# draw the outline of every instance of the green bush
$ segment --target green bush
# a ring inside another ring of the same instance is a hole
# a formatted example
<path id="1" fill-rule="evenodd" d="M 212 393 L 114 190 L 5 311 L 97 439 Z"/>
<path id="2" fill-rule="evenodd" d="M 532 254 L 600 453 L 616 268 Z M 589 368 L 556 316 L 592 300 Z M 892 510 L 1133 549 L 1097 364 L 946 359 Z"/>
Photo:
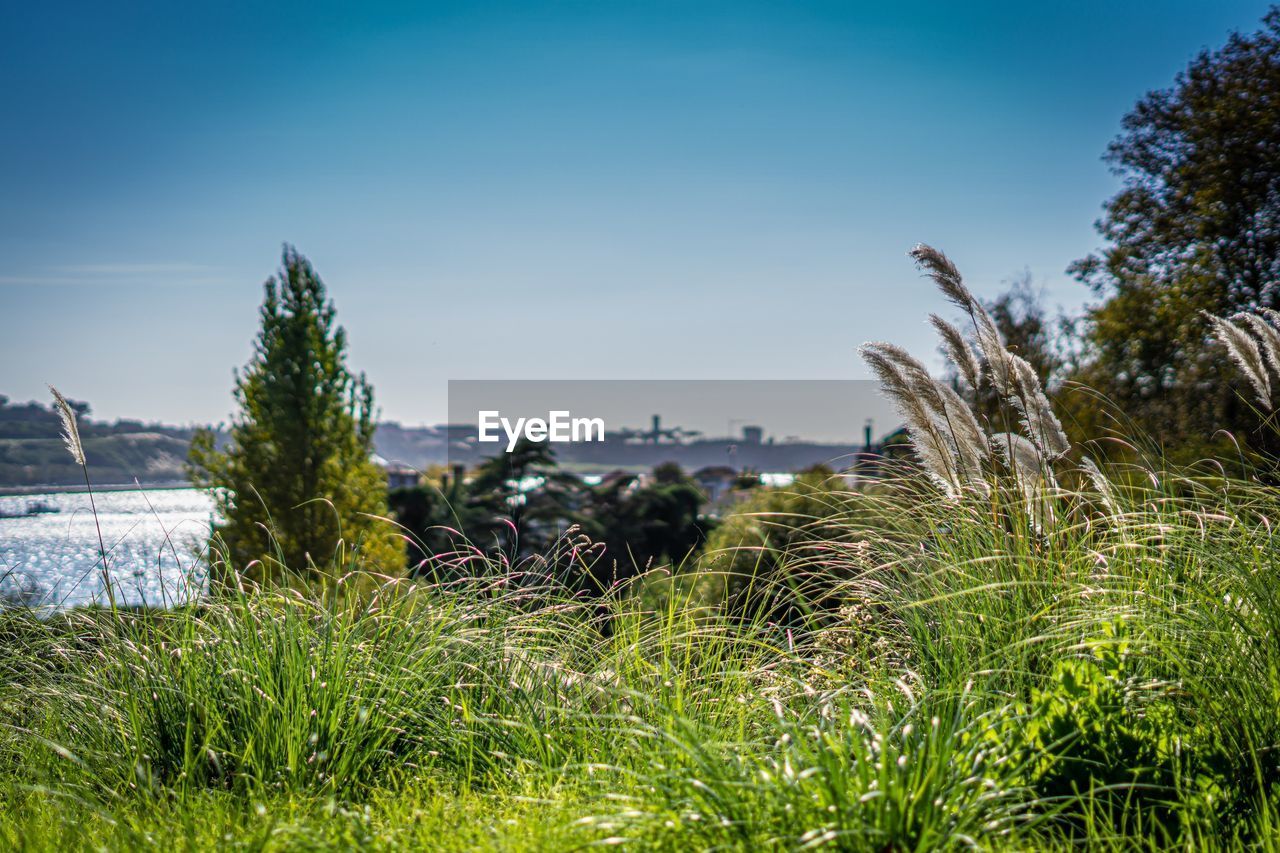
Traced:
<path id="1" fill-rule="evenodd" d="M 1197 825 L 1224 808 L 1230 791 L 1223 770 L 1227 760 L 1208 725 L 1188 721 L 1179 709 L 1176 685 L 1157 681 L 1144 672 L 1123 635 L 1123 626 L 1113 623 L 1102 639 L 1090 644 L 1086 655 L 1057 660 L 1045 686 L 1033 692 L 1022 733 L 1029 751 L 1028 785 L 1047 801 L 1061 803 L 1086 799 L 1091 816 L 1106 816 L 1117 830 L 1141 833 L 1156 827 L 1168 832 L 1181 821 Z M 1079 814 L 1071 818 L 1076 828 L 1083 828 Z"/>

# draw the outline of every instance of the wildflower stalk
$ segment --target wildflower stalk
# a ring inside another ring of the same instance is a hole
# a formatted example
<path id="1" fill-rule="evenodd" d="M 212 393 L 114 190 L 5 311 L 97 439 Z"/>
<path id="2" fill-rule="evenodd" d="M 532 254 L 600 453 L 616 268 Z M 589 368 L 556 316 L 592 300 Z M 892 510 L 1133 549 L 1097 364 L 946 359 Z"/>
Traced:
<path id="1" fill-rule="evenodd" d="M 110 578 L 104 539 L 102 533 L 82 442 L 79 433 L 75 412 L 67 400 L 57 389 L 50 384 L 49 388 L 55 399 L 55 406 L 61 418 L 65 445 L 75 461 L 81 468 L 90 502 L 99 544 L 102 580 L 113 616 L 117 613 L 116 601 Z"/>

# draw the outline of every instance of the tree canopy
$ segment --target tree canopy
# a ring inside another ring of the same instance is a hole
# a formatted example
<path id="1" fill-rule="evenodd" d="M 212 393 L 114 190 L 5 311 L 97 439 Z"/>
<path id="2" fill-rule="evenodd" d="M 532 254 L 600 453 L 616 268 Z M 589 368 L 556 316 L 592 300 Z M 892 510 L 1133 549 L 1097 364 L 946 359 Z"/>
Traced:
<path id="1" fill-rule="evenodd" d="M 1201 52 L 1168 88 L 1147 94 L 1123 120 L 1123 133 L 1110 145 L 1106 157 L 1124 185 L 1108 202 L 1097 228 L 1109 245 L 1072 265 L 1072 271 L 1104 299 L 1089 315 L 1090 368 L 1080 378 L 1106 392 L 1144 427 L 1156 428 L 1170 439 L 1196 439 L 1224 426 L 1248 433 L 1257 423 L 1234 393 L 1218 359 L 1207 348 L 1207 326 L 1199 311 L 1219 316 L 1280 303 L 1280 7 L 1270 9 L 1259 32 L 1233 35 L 1221 49 Z"/>
<path id="2" fill-rule="evenodd" d="M 260 314 L 261 326 L 250 362 L 236 377 L 234 396 L 239 408 L 225 449 L 216 448 L 213 433 L 203 431 L 193 439 L 190 461 L 193 483 L 212 491 L 221 520 L 217 530 L 231 565 L 253 580 L 279 580 L 287 569 L 318 579 L 347 566 L 357 555 L 370 570 L 392 572 L 403 568 L 403 551 L 386 523 L 373 518 L 386 515 L 386 486 L 382 469 L 372 460 L 375 410 L 372 386 L 362 376 L 354 377 L 346 366 L 346 332 L 335 323 L 335 308 L 309 261 L 286 245 L 279 274 L 267 280 Z"/>

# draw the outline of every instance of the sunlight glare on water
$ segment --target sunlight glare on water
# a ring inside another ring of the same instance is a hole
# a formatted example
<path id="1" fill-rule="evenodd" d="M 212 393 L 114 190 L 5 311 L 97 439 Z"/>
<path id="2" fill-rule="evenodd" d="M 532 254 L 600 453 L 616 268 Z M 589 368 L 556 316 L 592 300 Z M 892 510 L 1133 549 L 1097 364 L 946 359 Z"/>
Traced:
<path id="1" fill-rule="evenodd" d="M 99 551 L 98 524 L 101 530 L 117 602 L 129 606 L 172 606 L 202 592 L 205 580 L 199 553 L 208 540 L 213 507 L 208 495 L 193 489 L 138 489 L 96 493 L 97 525 L 86 492 L 0 496 L 0 605 L 17 604 L 58 608 L 106 602 Z M 42 505 L 55 511 L 15 517 Z"/>

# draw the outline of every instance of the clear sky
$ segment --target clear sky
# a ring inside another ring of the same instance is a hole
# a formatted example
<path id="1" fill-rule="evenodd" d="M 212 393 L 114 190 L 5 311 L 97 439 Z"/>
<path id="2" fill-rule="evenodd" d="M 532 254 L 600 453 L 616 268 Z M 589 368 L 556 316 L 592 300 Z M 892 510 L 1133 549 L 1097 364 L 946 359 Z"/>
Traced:
<path id="1" fill-rule="evenodd" d="M 1099 243 L 1091 225 L 1117 184 L 1099 158 L 1124 114 L 1146 90 L 1165 86 L 1200 48 L 1220 44 L 1231 29 L 1255 29 L 1265 2 L 782 3 L 308 3 L 4 3 L 0 24 L 0 394 L 43 401 L 47 381 L 92 404 L 96 415 L 187 423 L 227 418 L 233 369 L 248 358 L 262 286 L 287 240 L 311 258 L 328 285 L 350 339 L 350 363 L 372 379 L 385 417 L 411 423 L 443 421 L 448 378 L 865 378 L 854 348 L 865 339 L 891 339 L 926 354 L 935 350 L 924 316 L 945 307 L 904 255 L 919 240 L 949 252 L 981 296 L 1027 269 L 1055 302 L 1074 309 L 1088 296 L 1063 270 Z"/>

